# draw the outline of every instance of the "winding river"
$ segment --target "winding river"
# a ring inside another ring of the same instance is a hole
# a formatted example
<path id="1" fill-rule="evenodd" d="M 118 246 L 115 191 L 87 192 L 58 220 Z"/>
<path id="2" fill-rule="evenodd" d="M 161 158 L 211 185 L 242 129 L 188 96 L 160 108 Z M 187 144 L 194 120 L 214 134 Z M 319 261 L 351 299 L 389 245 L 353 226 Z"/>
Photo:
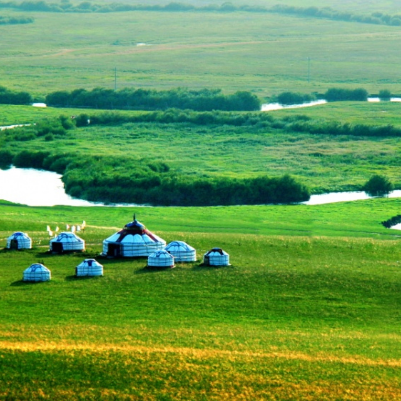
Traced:
<path id="1" fill-rule="evenodd" d="M 58 205 L 81 206 L 141 206 L 134 204 L 108 204 L 91 202 L 84 200 L 73 198 L 65 193 L 64 185 L 59 174 L 51 172 L 40 170 L 11 167 L 9 170 L 0 170 L 0 199 L 15 203 L 24 204 L 30 206 L 53 206 Z M 339 202 L 362 200 L 371 198 L 366 193 L 361 192 L 338 192 L 319 195 L 312 195 L 309 201 L 302 203 L 306 205 L 316 205 Z M 393 198 L 401 197 L 401 190 L 395 190 L 387 196 Z"/>

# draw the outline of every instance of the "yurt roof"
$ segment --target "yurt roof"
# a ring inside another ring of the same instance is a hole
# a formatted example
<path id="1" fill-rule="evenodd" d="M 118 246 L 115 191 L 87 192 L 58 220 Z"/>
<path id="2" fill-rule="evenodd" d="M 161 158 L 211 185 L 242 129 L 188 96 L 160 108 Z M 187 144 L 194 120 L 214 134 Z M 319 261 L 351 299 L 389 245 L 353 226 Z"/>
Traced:
<path id="1" fill-rule="evenodd" d="M 94 259 L 84 259 L 78 266 L 78 267 L 83 266 L 95 266 L 104 267 L 101 264 Z"/>
<path id="2" fill-rule="evenodd" d="M 12 239 L 10 238 L 18 239 L 18 237 L 29 238 L 29 236 L 25 233 L 19 231 L 14 233 L 8 238 Z"/>
<path id="3" fill-rule="evenodd" d="M 165 241 L 153 233 L 148 230 L 143 224 L 136 220 L 135 214 L 132 222 L 126 224 L 123 229 L 106 239 L 107 242 L 127 243 L 150 244 L 156 242 L 160 242 L 165 243 Z"/>
<path id="4" fill-rule="evenodd" d="M 51 241 L 62 242 L 68 242 L 73 241 L 82 242 L 84 241 L 75 234 L 71 232 L 61 232 L 57 237 L 51 240 Z"/>
<path id="5" fill-rule="evenodd" d="M 223 249 L 217 247 L 213 248 L 204 255 L 209 255 L 213 253 L 217 253 L 223 256 L 224 255 L 228 255 L 227 252 L 226 253 Z"/>
<path id="6" fill-rule="evenodd" d="M 42 264 L 40 263 L 35 263 L 33 264 L 27 268 L 24 272 L 42 272 L 47 271 L 45 272 L 50 272 L 50 270 Z"/>
<path id="7" fill-rule="evenodd" d="M 166 250 L 171 252 L 178 251 L 193 251 L 195 250 L 193 247 L 182 241 L 172 241 L 166 246 Z"/>

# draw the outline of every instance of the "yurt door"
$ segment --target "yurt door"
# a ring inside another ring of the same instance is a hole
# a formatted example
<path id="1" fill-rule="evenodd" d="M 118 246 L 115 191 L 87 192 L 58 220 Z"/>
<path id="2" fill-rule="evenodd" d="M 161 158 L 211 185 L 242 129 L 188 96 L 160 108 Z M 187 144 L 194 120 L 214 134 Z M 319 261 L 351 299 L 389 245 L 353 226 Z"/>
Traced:
<path id="1" fill-rule="evenodd" d="M 52 245 L 52 250 L 53 252 L 62 253 L 63 251 L 63 246 L 61 242 L 53 242 Z"/>
<path id="2" fill-rule="evenodd" d="M 10 244 L 10 249 L 17 250 L 19 249 L 18 242 L 18 240 L 16 239 L 11 239 Z"/>
<path id="3" fill-rule="evenodd" d="M 108 249 L 107 256 L 114 257 L 120 257 L 121 255 L 121 244 L 110 243 L 109 245 L 108 243 Z"/>

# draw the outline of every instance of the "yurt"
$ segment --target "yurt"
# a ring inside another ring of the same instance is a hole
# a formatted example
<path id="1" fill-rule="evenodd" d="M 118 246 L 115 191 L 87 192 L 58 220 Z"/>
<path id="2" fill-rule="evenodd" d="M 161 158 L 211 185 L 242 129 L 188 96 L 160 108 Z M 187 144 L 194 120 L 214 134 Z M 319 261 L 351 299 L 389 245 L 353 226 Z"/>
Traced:
<path id="1" fill-rule="evenodd" d="M 152 268 L 173 268 L 174 266 L 174 256 L 169 253 L 168 251 L 164 250 L 159 250 L 149 255 L 148 259 L 148 263 L 147 267 Z"/>
<path id="2" fill-rule="evenodd" d="M 103 276 L 103 266 L 94 259 L 86 259 L 76 267 L 76 276 L 79 277 L 86 277 Z"/>
<path id="3" fill-rule="evenodd" d="M 136 220 L 135 215 L 132 222 L 126 224 L 122 230 L 114 234 L 110 237 L 103 241 L 103 256 L 114 257 L 141 257 L 148 256 L 157 251 L 162 249 L 166 246 L 166 242 L 162 239 L 148 230 L 143 224 Z"/>
<path id="4" fill-rule="evenodd" d="M 44 266 L 45 265 L 38 263 L 34 263 L 36 264 L 33 264 L 29 267 L 23 272 L 23 281 L 38 282 L 49 281 L 51 278 L 51 273 L 49 269 Z"/>
<path id="5" fill-rule="evenodd" d="M 229 255 L 225 251 L 220 248 L 213 248 L 204 255 L 204 265 L 211 266 L 228 266 L 229 264 Z"/>
<path id="6" fill-rule="evenodd" d="M 50 251 L 58 253 L 66 252 L 71 251 L 81 251 L 85 250 L 85 241 L 77 236 L 77 235 L 71 232 L 61 232 L 58 236 L 50 241 Z"/>
<path id="7" fill-rule="evenodd" d="M 14 249 L 18 250 L 25 249 L 31 249 L 32 247 L 32 241 L 30 237 L 26 234 L 22 232 L 16 232 L 7 238 L 7 248 L 10 249 Z"/>
<path id="8" fill-rule="evenodd" d="M 174 260 L 177 262 L 191 262 L 196 260 L 196 251 L 193 247 L 182 241 L 173 241 L 166 246 L 165 250 L 167 251 L 174 256 Z"/>

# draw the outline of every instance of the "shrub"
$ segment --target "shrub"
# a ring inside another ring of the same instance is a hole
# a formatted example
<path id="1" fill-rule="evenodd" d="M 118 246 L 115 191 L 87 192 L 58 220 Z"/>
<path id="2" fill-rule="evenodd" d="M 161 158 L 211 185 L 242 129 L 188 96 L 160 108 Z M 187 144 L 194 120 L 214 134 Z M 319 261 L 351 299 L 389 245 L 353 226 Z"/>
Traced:
<path id="1" fill-rule="evenodd" d="M 379 95 L 380 100 L 389 101 L 391 98 L 391 92 L 389 90 L 385 89 L 384 90 L 380 90 Z"/>
<path id="2" fill-rule="evenodd" d="M 380 175 L 374 175 L 367 181 L 363 187 L 363 189 L 368 195 L 373 196 L 384 196 L 391 192 L 394 188 L 393 184 L 385 177 Z"/>

